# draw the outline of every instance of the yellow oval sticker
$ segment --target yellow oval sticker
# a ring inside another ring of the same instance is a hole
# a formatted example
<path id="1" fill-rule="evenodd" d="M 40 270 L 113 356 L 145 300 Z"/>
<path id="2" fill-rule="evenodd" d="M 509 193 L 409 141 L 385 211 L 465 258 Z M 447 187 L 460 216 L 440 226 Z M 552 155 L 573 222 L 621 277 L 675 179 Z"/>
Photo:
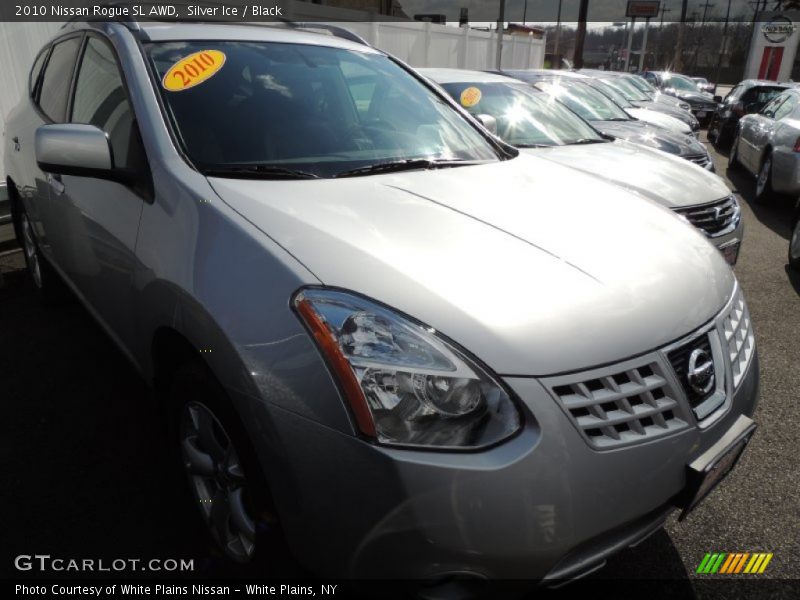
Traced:
<path id="1" fill-rule="evenodd" d="M 202 83 L 217 73 L 225 63 L 226 55 L 218 50 L 204 50 L 192 54 L 180 60 L 168 69 L 162 80 L 162 85 L 166 90 L 174 92 L 186 90 Z"/>
<path id="2" fill-rule="evenodd" d="M 468 108 L 472 107 L 478 104 L 482 97 L 482 93 L 479 88 L 475 87 L 470 87 L 463 90 L 460 96 L 460 102 L 463 107 Z"/>

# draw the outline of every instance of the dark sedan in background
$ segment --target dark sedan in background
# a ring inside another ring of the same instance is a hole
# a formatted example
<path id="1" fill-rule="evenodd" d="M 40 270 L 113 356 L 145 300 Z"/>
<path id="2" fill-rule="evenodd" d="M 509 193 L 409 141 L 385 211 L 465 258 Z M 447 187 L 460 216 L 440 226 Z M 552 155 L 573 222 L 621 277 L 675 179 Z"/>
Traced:
<path id="1" fill-rule="evenodd" d="M 708 129 L 708 140 L 718 148 L 728 147 L 732 141 L 740 119 L 747 114 L 757 113 L 771 100 L 790 86 L 772 81 L 749 79 L 739 83 L 728 93 L 711 118 Z"/>
<path id="2" fill-rule="evenodd" d="M 718 107 L 711 94 L 701 90 L 696 82 L 686 76 L 665 71 L 649 71 L 641 74 L 646 80 L 666 94 L 679 98 L 690 105 L 692 114 L 703 124 L 707 124 Z"/>

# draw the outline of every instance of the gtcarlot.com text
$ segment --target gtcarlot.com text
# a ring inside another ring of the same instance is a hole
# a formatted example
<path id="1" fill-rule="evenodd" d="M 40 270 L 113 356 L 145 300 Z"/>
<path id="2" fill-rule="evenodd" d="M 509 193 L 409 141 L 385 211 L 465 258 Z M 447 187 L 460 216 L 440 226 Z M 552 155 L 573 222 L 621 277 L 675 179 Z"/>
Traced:
<path id="1" fill-rule="evenodd" d="M 74 558 L 65 558 L 42 554 L 27 555 L 23 554 L 17 556 L 14 560 L 14 565 L 17 570 L 22 571 L 57 572 L 114 572 L 137 571 L 168 572 L 183 572 L 194 571 L 194 559 L 160 559 L 120 558 L 112 559 Z"/>

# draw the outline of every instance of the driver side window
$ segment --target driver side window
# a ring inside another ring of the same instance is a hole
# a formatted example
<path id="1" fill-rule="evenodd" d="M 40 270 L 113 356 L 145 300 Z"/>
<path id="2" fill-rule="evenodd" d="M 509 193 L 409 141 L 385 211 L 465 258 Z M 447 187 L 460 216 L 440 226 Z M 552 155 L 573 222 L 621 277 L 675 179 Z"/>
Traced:
<path id="1" fill-rule="evenodd" d="M 77 78 L 70 122 L 94 125 L 108 134 L 115 166 L 122 168 L 137 168 L 143 159 L 141 147 L 134 117 L 113 52 L 107 43 L 91 35 L 86 43 Z"/>
<path id="2" fill-rule="evenodd" d="M 775 118 L 775 114 L 779 107 L 784 101 L 787 98 L 783 96 L 778 96 L 770 102 L 762 109 L 761 114 L 766 117 L 771 118 Z"/>

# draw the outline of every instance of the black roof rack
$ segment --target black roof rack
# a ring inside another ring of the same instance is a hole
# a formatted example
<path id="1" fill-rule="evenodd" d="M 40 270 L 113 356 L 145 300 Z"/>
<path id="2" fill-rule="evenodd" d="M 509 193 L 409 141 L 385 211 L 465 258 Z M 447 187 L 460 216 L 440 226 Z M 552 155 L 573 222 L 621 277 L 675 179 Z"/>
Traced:
<path id="1" fill-rule="evenodd" d="M 262 26 L 282 26 L 294 29 L 315 30 L 325 31 L 336 37 L 367 46 L 371 45 L 360 36 L 343 27 L 325 23 L 297 22 L 284 18 L 280 18 L 273 21 L 256 22 L 212 21 L 201 19 L 174 19 L 160 18 L 156 17 L 152 18 L 148 17 L 145 21 L 176 23 L 199 23 Z M 104 21 L 113 20 L 121 23 L 133 31 L 142 31 L 138 21 L 123 20 L 123 18 L 111 19 L 73 16 L 62 25 L 62 29 L 71 23 L 83 21 Z M 107 0 L 97 5 L 103 7 L 140 6 L 142 2 L 132 2 L 128 0 Z M 202 6 L 215 7 L 220 5 L 216 2 L 188 1 L 177 1 L 170 4 L 181 6 Z"/>

